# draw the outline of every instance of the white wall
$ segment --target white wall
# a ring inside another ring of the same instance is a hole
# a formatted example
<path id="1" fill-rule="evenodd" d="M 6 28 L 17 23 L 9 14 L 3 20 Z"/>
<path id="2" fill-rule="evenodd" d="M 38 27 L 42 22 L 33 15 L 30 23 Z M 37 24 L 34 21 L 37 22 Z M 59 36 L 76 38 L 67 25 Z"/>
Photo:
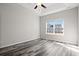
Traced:
<path id="1" fill-rule="evenodd" d="M 1 40 L 1 15 L 0 17 L 0 42 Z M 0 48 L 1 46 L 1 41 L 0 43 Z"/>
<path id="2" fill-rule="evenodd" d="M 54 40 L 62 42 L 72 43 L 73 44 L 77 44 L 77 22 L 78 18 L 77 20 L 78 16 L 78 13 L 77 15 L 78 11 L 78 8 L 72 8 L 74 9 L 67 10 L 60 12 L 48 15 L 40 17 L 41 18 L 40 22 L 41 20 L 40 25 L 41 23 L 41 38 L 45 39 Z M 54 19 L 64 19 L 64 36 L 56 35 L 50 35 L 46 34 L 46 21 L 49 20 L 53 20 Z"/>
<path id="3" fill-rule="evenodd" d="M 39 17 L 29 10 L 25 8 L 20 6 L 17 4 L 0 4 L 0 14 L 1 20 L 0 18 L 1 24 L 1 28 L 0 26 L 1 31 L 1 35 L 0 36 L 1 36 L 0 40 L 1 46 L 0 47 L 4 47 L 9 46 L 11 45 L 20 43 L 32 40 L 39 38 Z"/>
<path id="4" fill-rule="evenodd" d="M 78 8 L 78 47 L 79 45 L 79 6 Z"/>

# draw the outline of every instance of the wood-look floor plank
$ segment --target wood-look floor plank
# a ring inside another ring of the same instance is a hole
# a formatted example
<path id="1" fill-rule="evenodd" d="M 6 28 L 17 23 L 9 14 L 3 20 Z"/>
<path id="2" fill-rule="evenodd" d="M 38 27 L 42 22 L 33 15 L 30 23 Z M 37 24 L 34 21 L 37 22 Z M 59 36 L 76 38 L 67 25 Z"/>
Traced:
<path id="1" fill-rule="evenodd" d="M 28 42 L 23 43 L 15 45 L 1 49 L 0 48 L 0 52 L 1 50 L 0 55 L 7 56 L 72 56 L 75 55 L 73 56 L 79 55 L 75 52 L 71 51 L 71 49 L 67 48 L 66 44 L 57 42 L 56 41 L 44 40 L 40 40 L 42 39 L 38 40 L 35 40 Z"/>

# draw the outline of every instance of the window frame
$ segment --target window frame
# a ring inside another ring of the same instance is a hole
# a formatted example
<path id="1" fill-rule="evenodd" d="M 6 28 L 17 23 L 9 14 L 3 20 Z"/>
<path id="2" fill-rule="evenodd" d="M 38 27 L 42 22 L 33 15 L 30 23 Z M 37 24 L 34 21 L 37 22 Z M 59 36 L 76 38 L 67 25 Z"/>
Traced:
<path id="1" fill-rule="evenodd" d="M 46 20 L 46 34 L 49 35 L 64 35 L 64 23 L 63 26 L 63 33 L 54 33 L 56 32 L 52 33 L 48 33 L 47 31 L 47 27 L 48 21 L 49 21 L 51 20 Z M 53 19 L 56 20 L 61 20 L 59 19 Z M 64 21 L 63 22 L 65 21 L 62 19 L 60 19 Z"/>

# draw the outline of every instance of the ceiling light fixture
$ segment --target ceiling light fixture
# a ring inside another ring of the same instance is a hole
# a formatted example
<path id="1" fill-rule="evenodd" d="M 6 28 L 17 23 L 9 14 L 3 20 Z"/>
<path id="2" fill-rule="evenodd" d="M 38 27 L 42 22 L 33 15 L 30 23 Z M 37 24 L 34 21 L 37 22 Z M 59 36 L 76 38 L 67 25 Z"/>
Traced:
<path id="1" fill-rule="evenodd" d="M 37 0 L 37 3 L 35 7 L 34 8 L 34 9 L 38 9 L 36 8 L 39 7 L 48 8 L 43 4 L 42 3 L 43 0 Z"/>

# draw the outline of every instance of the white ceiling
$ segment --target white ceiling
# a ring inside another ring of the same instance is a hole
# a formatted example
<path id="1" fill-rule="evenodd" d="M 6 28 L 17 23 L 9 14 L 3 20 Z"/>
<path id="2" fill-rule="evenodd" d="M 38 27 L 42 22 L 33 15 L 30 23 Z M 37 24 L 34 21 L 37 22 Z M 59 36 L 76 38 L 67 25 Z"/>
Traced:
<path id="1" fill-rule="evenodd" d="M 79 4 L 77 3 L 42 3 L 48 8 L 45 9 L 39 6 L 37 9 L 34 9 L 34 8 L 36 4 L 37 3 L 20 3 L 18 4 L 26 8 L 27 8 L 32 11 L 36 14 L 40 16 L 42 16 L 53 13 L 61 11 L 68 9 L 70 9 L 78 6 Z"/>

